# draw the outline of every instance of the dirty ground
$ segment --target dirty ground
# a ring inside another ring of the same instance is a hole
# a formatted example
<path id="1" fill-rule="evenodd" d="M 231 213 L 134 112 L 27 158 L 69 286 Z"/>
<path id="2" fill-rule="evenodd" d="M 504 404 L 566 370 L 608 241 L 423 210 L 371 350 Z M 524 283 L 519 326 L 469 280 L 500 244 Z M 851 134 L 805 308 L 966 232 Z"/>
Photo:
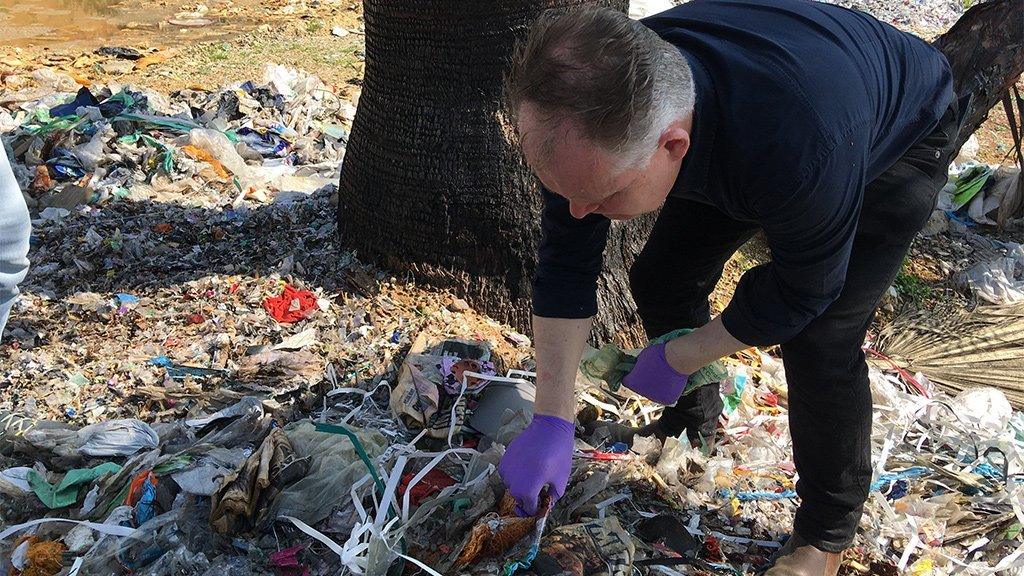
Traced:
<path id="1" fill-rule="evenodd" d="M 0 0 L 0 133 L 34 216 L 31 269 L 0 350 L 0 574 L 512 574 L 753 574 L 784 541 L 796 506 L 782 363 L 770 350 L 741 353 L 721 363 L 724 441 L 712 447 L 634 437 L 608 421 L 642 426 L 658 416 L 658 408 L 601 377 L 590 350 L 579 377 L 576 462 L 566 497 L 542 518 L 516 518 L 494 470 L 505 445 L 528 420 L 533 391 L 530 339 L 475 312 L 465 302 L 366 266 L 337 239 L 332 198 L 362 75 L 362 29 L 358 2 L 280 0 L 144 3 L 131 1 L 40 2 L 29 12 L 22 3 Z M 869 344 L 875 412 L 875 482 L 856 544 L 842 574 L 1024 574 L 1023 503 L 1024 425 L 1018 368 L 1009 379 L 943 361 L 943 348 L 900 336 L 956 329 L 964 352 L 999 328 L 1005 347 L 1021 347 L 1024 256 L 1019 213 L 1001 230 L 991 224 L 1013 172 L 976 173 L 1001 161 L 1012 144 L 1004 127 L 979 136 L 979 151 L 957 160 L 943 206 L 918 241 L 882 310 Z M 956 2 L 855 3 L 926 37 L 942 31 L 963 9 Z M 768 255 L 754 242 L 735 257 L 715 295 L 720 307 L 741 271 Z M 957 390 L 966 373 L 977 385 Z"/>

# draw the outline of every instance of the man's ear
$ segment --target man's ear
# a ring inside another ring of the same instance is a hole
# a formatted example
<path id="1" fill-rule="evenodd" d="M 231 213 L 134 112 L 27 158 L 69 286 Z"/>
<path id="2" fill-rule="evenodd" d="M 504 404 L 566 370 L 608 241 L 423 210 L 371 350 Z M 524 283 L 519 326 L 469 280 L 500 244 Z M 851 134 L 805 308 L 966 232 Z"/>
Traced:
<path id="1" fill-rule="evenodd" d="M 682 121 L 674 121 L 663 131 L 659 139 L 659 148 L 664 148 L 672 161 L 681 161 L 688 151 L 690 144 L 690 134 L 684 127 Z"/>

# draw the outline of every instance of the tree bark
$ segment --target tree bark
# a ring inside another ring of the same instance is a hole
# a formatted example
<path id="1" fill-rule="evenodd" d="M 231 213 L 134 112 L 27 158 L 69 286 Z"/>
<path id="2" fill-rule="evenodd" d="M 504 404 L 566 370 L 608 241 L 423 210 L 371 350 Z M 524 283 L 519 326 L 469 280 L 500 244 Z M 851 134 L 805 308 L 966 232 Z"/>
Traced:
<path id="1" fill-rule="evenodd" d="M 512 127 L 502 108 L 502 78 L 516 40 L 524 35 L 530 22 L 546 8 L 598 3 L 625 11 L 627 0 L 466 0 L 365 0 L 366 60 L 363 89 L 341 172 L 338 215 L 341 239 L 363 257 L 397 272 L 411 272 L 418 280 L 456 292 L 480 310 L 527 333 L 530 327 L 532 278 L 537 264 L 540 200 L 535 179 L 523 162 Z M 645 240 L 651 224 L 651 219 L 613 227 L 601 282 L 601 312 L 594 329 L 595 340 L 636 343 L 642 334 L 629 293 L 625 270 Z"/>
<path id="2" fill-rule="evenodd" d="M 946 55 L 953 73 L 955 93 L 959 96 L 974 94 L 972 106 L 966 113 L 965 123 L 960 133 L 958 146 L 967 140 L 985 120 L 989 111 L 1002 100 L 1011 86 L 1019 80 L 1024 71 L 1024 0 L 992 0 L 972 7 L 944 34 L 935 40 L 934 45 Z"/>

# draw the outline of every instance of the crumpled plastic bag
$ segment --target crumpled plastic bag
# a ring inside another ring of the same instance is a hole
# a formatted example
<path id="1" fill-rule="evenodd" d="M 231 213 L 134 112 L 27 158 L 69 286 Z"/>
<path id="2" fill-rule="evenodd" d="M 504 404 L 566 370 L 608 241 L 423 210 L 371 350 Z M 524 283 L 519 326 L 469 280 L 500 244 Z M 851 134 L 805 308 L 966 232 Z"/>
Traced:
<path id="1" fill-rule="evenodd" d="M 33 491 L 28 481 L 29 473 L 34 469 L 22 466 L 20 467 L 13 467 L 0 471 L 0 494 L 6 495 L 11 497 L 23 495 Z"/>
<path id="2" fill-rule="evenodd" d="M 1009 423 L 1013 414 L 1013 409 L 1003 392 L 995 388 L 977 388 L 964 391 L 957 395 L 951 403 L 953 409 L 959 418 L 983 429 L 993 435 L 998 435 L 1004 431 Z"/>
<path id="3" fill-rule="evenodd" d="M 216 130 L 204 128 L 197 128 L 189 131 L 189 141 L 190 145 L 205 151 L 239 179 L 243 184 L 243 188 L 254 180 L 252 171 L 235 149 L 230 140 L 222 133 Z"/>
<path id="4" fill-rule="evenodd" d="M 981 299 L 997 305 L 1014 303 L 1024 301 L 1024 280 L 1018 280 L 1015 271 L 1019 263 L 1024 267 L 1024 250 L 1020 245 L 1016 245 L 1008 256 L 980 262 L 965 272 L 966 280 L 968 284 Z"/>
<path id="5" fill-rule="evenodd" d="M 200 456 L 196 465 L 184 471 L 173 474 L 172 477 L 185 493 L 209 496 L 216 492 L 225 477 L 233 473 L 243 465 L 247 457 L 247 452 L 245 448 L 228 449 L 217 447 L 211 447 L 211 449 Z"/>
<path id="6" fill-rule="evenodd" d="M 102 457 L 117 456 L 130 456 L 140 451 L 156 448 L 161 440 L 151 425 L 137 419 L 111 420 L 96 423 L 77 429 L 65 423 L 27 418 L 9 413 L 9 429 L 0 432 L 0 453 L 7 450 L 32 453 L 49 452 L 61 457 L 90 456 Z"/>
<path id="7" fill-rule="evenodd" d="M 107 462 L 88 469 L 74 469 L 67 472 L 59 483 L 55 485 L 48 483 L 45 477 L 34 470 L 30 470 L 27 475 L 27 481 L 42 503 L 51 509 L 61 508 L 73 505 L 77 500 L 80 487 L 102 476 L 119 472 L 122 468 L 116 464 Z"/>
<path id="8" fill-rule="evenodd" d="M 277 499 L 277 515 L 292 516 L 310 525 L 314 525 L 328 516 L 332 510 L 350 498 L 351 485 L 367 474 L 368 470 L 357 454 L 351 441 L 346 436 L 315 431 L 314 423 L 306 421 L 288 425 L 283 429 L 298 456 L 309 460 L 309 466 L 306 476 L 282 490 Z M 388 444 L 384 436 L 375 430 L 361 430 L 349 427 L 357 436 L 371 460 L 380 455 Z"/>
<path id="9" fill-rule="evenodd" d="M 104 144 L 115 136 L 115 132 L 109 125 L 105 125 L 103 129 L 99 130 L 92 136 L 88 142 L 76 146 L 72 148 L 72 152 L 79 161 L 84 169 L 90 172 L 95 171 L 105 156 Z"/>
<path id="10" fill-rule="evenodd" d="M 140 420 L 132 419 L 106 421 L 87 426 L 79 430 L 76 434 L 79 445 L 78 452 L 84 455 L 96 457 L 125 456 L 130 456 L 142 450 L 156 448 L 159 443 L 159 437 L 152 427 Z"/>

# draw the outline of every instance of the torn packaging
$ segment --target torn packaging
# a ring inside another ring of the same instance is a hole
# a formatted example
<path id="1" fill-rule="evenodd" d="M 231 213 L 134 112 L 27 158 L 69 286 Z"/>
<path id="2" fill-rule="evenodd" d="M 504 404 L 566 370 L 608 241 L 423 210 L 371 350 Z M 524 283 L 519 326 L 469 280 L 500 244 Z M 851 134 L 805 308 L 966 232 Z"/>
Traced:
<path id="1" fill-rule="evenodd" d="M 489 558 L 501 557 L 520 541 L 533 531 L 537 523 L 538 517 L 519 517 L 514 513 L 515 501 L 507 492 L 502 499 L 496 513 L 486 515 L 478 521 L 468 533 L 462 545 L 460 553 L 452 569 L 456 570 Z M 545 495 L 546 501 L 538 508 L 545 511 L 550 505 L 550 499 Z"/>
<path id="2" fill-rule="evenodd" d="M 435 438 L 447 438 L 454 417 L 454 429 L 458 431 L 464 421 L 466 413 L 466 394 L 480 391 L 489 381 L 466 375 L 467 371 L 493 375 L 495 367 L 491 363 L 491 348 L 488 342 L 448 339 L 428 349 L 426 333 L 419 335 L 412 344 L 400 371 L 390 399 L 391 410 L 409 430 L 427 429 L 428 436 Z M 467 386 L 466 391 L 461 390 L 463 377 Z"/>
<path id="3" fill-rule="evenodd" d="M 280 428 L 273 428 L 256 451 L 246 461 L 237 473 L 225 477 L 222 484 L 212 498 L 211 523 L 219 533 L 232 534 L 247 531 L 273 518 L 268 515 L 270 505 L 282 488 L 305 476 L 309 462 L 298 458 L 288 438 Z"/>
<path id="4" fill-rule="evenodd" d="M 455 430 L 459 430 L 465 420 L 467 403 L 465 394 L 480 391 L 488 382 L 471 376 L 466 378 L 469 388 L 462 394 L 460 389 L 452 393 L 450 388 L 456 373 L 463 375 L 468 367 L 478 368 L 483 364 L 479 361 L 427 354 L 414 354 L 410 353 L 403 364 L 391 400 L 391 409 L 411 431 L 427 428 L 427 435 L 433 438 L 446 438 L 452 426 L 453 411 Z"/>
<path id="5" fill-rule="evenodd" d="M 542 540 L 540 551 L 535 559 L 531 570 L 539 576 L 631 576 L 633 572 L 633 560 L 635 548 L 630 536 L 625 532 L 614 515 L 602 519 L 559 527 Z"/>

